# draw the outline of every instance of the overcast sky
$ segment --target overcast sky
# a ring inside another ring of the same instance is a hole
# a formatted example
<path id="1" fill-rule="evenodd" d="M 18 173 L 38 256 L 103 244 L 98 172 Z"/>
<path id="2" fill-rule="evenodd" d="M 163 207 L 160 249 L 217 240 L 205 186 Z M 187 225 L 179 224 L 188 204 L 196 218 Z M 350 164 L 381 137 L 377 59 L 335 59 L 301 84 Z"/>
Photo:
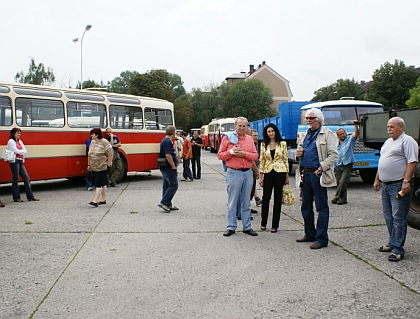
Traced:
<path id="1" fill-rule="evenodd" d="M 54 69 L 57 86 L 75 86 L 80 77 L 80 43 L 73 43 L 72 38 L 81 37 L 87 24 L 92 24 L 92 29 L 86 32 L 83 43 L 83 80 L 90 79 L 106 83 L 126 70 L 135 70 L 142 73 L 152 69 L 163 69 L 181 76 L 187 92 L 194 88 L 202 88 L 212 83 L 221 83 L 230 74 L 249 70 L 250 63 L 256 66 L 263 61 L 289 81 L 294 100 L 300 101 L 312 99 L 314 90 L 333 83 L 340 78 L 370 81 L 373 72 L 386 62 L 393 63 L 395 59 L 404 61 L 406 65 L 420 66 L 420 28 L 418 20 L 420 0 L 239 0 L 102 0 L 98 1 L 82 0 L 3 0 L 0 5 L 1 11 L 0 81 L 12 82 L 16 73 L 21 70 L 27 72 L 31 57 Z"/>

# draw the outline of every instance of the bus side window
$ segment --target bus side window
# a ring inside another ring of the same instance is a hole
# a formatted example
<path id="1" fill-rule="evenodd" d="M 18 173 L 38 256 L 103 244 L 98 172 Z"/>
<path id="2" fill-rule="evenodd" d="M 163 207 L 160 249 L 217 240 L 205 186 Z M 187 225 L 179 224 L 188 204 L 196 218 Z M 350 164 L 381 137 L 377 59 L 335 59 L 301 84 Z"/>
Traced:
<path id="1" fill-rule="evenodd" d="M 58 100 L 41 99 L 29 98 L 17 98 L 15 103 L 16 111 L 16 123 L 20 126 L 24 127 L 39 126 L 50 126 L 51 122 L 62 119 L 64 111 L 64 107 L 62 102 Z M 61 127 L 65 124 L 61 123 L 62 124 L 53 127 Z"/>
<path id="2" fill-rule="evenodd" d="M 0 125 L 3 126 L 11 126 L 12 122 L 12 111 L 10 99 L 7 97 L 0 97 Z"/>

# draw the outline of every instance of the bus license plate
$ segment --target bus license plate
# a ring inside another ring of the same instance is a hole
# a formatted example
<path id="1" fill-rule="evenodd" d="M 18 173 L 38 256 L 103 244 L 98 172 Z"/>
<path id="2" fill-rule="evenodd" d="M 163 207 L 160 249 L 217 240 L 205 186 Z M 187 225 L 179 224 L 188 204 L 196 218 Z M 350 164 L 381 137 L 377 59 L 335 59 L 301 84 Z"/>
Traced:
<path id="1" fill-rule="evenodd" d="M 370 166 L 370 162 L 355 162 L 353 165 L 357 167 L 358 166 Z"/>

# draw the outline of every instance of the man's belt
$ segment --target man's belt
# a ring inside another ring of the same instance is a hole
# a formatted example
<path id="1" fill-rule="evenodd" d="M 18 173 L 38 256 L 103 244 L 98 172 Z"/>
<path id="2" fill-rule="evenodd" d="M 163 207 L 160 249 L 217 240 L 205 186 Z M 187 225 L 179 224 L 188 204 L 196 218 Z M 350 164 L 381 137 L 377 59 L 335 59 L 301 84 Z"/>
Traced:
<path id="1" fill-rule="evenodd" d="M 233 168 L 227 167 L 230 169 L 234 170 L 238 170 L 244 172 L 248 171 L 250 168 Z"/>
<path id="2" fill-rule="evenodd" d="M 305 172 L 315 171 L 319 168 L 311 168 L 303 167 L 303 168 Z"/>
<path id="3" fill-rule="evenodd" d="M 381 182 L 384 183 L 385 185 L 396 184 L 394 183 L 399 183 L 403 182 L 404 179 L 401 179 L 399 180 L 387 182 Z"/>

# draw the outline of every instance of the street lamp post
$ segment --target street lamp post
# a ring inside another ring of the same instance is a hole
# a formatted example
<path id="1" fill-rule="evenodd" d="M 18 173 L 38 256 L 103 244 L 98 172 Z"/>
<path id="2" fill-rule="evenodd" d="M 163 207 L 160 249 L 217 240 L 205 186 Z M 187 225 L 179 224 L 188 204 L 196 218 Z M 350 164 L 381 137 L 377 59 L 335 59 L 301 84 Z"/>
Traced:
<path id="1" fill-rule="evenodd" d="M 86 32 L 87 31 L 89 31 L 92 27 L 92 25 L 88 24 L 85 28 L 85 29 L 81 38 L 75 38 L 72 40 L 75 44 L 76 43 L 80 40 L 81 40 L 81 74 L 80 89 L 83 89 L 83 61 L 83 39 Z"/>

